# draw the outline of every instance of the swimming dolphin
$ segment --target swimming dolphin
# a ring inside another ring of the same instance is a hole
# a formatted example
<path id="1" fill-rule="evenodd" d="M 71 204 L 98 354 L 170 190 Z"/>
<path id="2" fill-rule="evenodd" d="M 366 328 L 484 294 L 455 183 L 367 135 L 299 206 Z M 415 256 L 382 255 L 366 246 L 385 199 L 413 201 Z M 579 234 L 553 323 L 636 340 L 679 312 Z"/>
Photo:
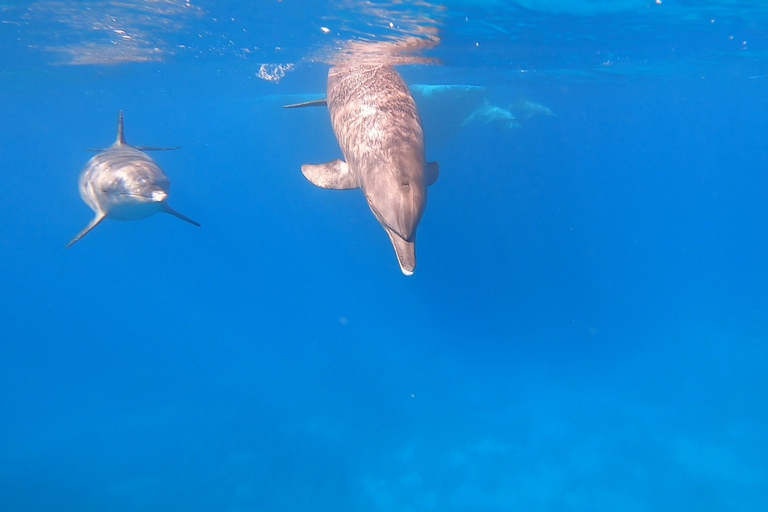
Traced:
<path id="1" fill-rule="evenodd" d="M 125 142 L 123 128 L 123 112 L 119 111 L 117 137 L 115 143 L 89 160 L 82 172 L 79 181 L 79 188 L 82 199 L 95 213 L 93 220 L 76 236 L 68 243 L 67 248 L 72 246 L 106 218 L 124 221 L 144 219 L 158 212 L 168 213 L 198 227 L 200 224 L 176 211 L 167 204 L 170 182 L 156 162 L 143 151 L 177 149 L 173 148 L 133 147 Z"/>
<path id="2" fill-rule="evenodd" d="M 407 86 L 394 68 L 387 65 L 363 64 L 341 64 L 330 68 L 328 75 L 326 100 L 321 100 L 285 106 L 289 108 L 322 105 L 327 105 L 333 129 L 345 160 L 335 160 L 321 165 L 302 165 L 302 173 L 311 183 L 322 188 L 342 190 L 361 188 L 373 213 L 388 234 L 396 253 L 401 270 L 406 275 L 412 275 L 416 265 L 415 252 L 416 230 L 425 209 L 427 198 L 427 187 L 437 181 L 439 170 L 437 162 L 426 163 L 423 130 L 415 102 Z"/>
<path id="3" fill-rule="evenodd" d="M 466 125 L 475 122 L 483 121 L 483 124 L 498 123 L 508 129 L 521 127 L 515 116 L 510 110 L 491 104 L 486 99 L 486 102 L 469 115 L 463 122 L 462 125 Z"/>

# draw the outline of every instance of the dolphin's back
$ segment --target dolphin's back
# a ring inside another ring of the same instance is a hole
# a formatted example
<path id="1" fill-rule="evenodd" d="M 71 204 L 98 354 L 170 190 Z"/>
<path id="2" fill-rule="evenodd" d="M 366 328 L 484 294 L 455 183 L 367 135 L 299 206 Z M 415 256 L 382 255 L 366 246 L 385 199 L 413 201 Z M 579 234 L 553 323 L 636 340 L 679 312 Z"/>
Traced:
<path id="1" fill-rule="evenodd" d="M 329 72 L 327 98 L 332 123 L 347 163 L 354 166 L 359 163 L 354 161 L 384 151 L 390 153 L 393 149 L 406 152 L 417 158 L 422 168 L 425 160 L 422 128 L 416 105 L 407 86 L 395 69 L 389 66 L 358 65 L 334 66 Z"/>
<path id="2" fill-rule="evenodd" d="M 407 86 L 395 69 L 390 66 L 360 65 L 340 65 L 330 69 L 328 77 L 327 102 L 333 127 L 347 164 L 351 167 L 375 214 L 380 221 L 407 241 L 412 239 L 423 212 L 426 201 L 425 158 L 423 131 L 415 102 Z"/>

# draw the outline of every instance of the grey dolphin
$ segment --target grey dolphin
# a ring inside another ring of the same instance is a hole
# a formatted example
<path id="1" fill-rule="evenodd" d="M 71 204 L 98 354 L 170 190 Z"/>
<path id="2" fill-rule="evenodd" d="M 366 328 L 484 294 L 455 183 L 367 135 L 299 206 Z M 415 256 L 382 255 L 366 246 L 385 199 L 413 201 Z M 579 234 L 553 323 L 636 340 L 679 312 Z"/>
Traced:
<path id="1" fill-rule="evenodd" d="M 198 223 L 171 208 L 167 203 L 170 186 L 169 180 L 155 161 L 143 151 L 174 149 L 178 148 L 133 147 L 125 142 L 123 127 L 123 113 L 119 110 L 117 138 L 114 144 L 90 159 L 81 173 L 79 181 L 79 189 L 82 199 L 95 213 L 93 220 L 76 236 L 68 243 L 67 248 L 72 246 L 106 218 L 124 221 L 143 219 L 159 212 L 169 213 L 189 223 L 199 227 Z"/>
<path id="2" fill-rule="evenodd" d="M 318 165 L 302 165 L 302 172 L 309 181 L 319 187 L 338 190 L 361 188 L 373 213 L 388 234 L 396 252 L 402 273 L 412 275 L 416 265 L 415 250 L 415 235 L 427 202 L 427 187 L 437 181 L 439 170 L 437 162 L 426 162 L 423 130 L 415 102 L 408 88 L 399 74 L 392 66 L 367 64 L 340 64 L 329 69 L 326 100 L 285 106 L 291 108 L 307 106 L 328 105 L 332 126 L 345 159 Z"/>

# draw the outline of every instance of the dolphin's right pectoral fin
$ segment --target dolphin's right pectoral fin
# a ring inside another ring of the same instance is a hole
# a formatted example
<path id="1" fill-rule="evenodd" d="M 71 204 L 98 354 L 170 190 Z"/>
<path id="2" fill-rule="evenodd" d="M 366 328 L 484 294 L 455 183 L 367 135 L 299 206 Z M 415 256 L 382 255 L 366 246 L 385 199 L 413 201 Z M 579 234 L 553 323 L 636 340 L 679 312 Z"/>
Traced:
<path id="1" fill-rule="evenodd" d="M 98 213 L 89 224 L 77 235 L 67 244 L 66 248 L 69 248 L 86 235 L 106 218 L 106 213 Z"/>
<path id="2" fill-rule="evenodd" d="M 430 186 L 434 184 L 437 180 L 439 176 L 439 163 L 435 161 L 436 162 L 428 162 L 426 165 L 426 177 L 427 185 Z"/>
<path id="3" fill-rule="evenodd" d="M 344 160 L 336 160 L 324 164 L 314 165 L 302 165 L 302 172 L 308 181 L 321 188 L 340 190 L 345 190 L 358 188 L 358 183 L 357 178 Z"/>
<path id="4" fill-rule="evenodd" d="M 415 245 L 415 241 L 407 241 L 389 229 L 385 227 L 396 253 L 401 270 L 404 275 L 409 276 L 413 274 L 416 266 Z"/>
<path id="5" fill-rule="evenodd" d="M 163 211 L 189 223 L 197 227 L 202 227 L 199 223 L 184 215 L 170 207 L 167 203 L 164 203 Z"/>

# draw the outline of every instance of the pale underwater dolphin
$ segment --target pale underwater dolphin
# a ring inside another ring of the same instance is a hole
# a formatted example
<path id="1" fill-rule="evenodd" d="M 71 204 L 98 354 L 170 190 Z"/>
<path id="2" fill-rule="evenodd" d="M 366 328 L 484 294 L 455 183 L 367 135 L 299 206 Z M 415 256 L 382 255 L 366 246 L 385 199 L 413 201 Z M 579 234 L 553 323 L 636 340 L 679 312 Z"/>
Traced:
<path id="1" fill-rule="evenodd" d="M 528 100 L 517 101 L 506 108 L 491 104 L 489 100 L 485 99 L 482 104 L 463 121 L 462 125 L 480 122 L 484 124 L 498 124 L 508 129 L 517 128 L 522 128 L 521 121 L 526 121 L 536 116 L 542 115 L 547 116 L 556 116 L 551 109 L 542 104 Z"/>
<path id="2" fill-rule="evenodd" d="M 515 115 L 509 110 L 495 105 L 492 105 L 486 100 L 483 105 L 478 108 L 473 112 L 463 121 L 462 125 L 465 125 L 480 121 L 484 124 L 499 123 L 506 128 L 520 128 L 521 126 L 517 120 Z"/>
<path id="3" fill-rule="evenodd" d="M 168 213 L 200 228 L 200 224 L 171 208 L 167 203 L 170 186 L 169 180 L 158 165 L 145 151 L 175 149 L 171 148 L 135 147 L 125 143 L 123 128 L 123 112 L 119 111 L 117 137 L 115 143 L 89 160 L 82 172 L 79 181 L 79 188 L 82 199 L 95 213 L 93 220 L 76 236 L 68 243 L 67 248 L 72 246 L 105 219 L 125 221 L 144 219 L 158 212 Z"/>
<path id="4" fill-rule="evenodd" d="M 328 106 L 333 129 L 345 160 L 337 160 L 319 165 L 302 165 L 302 173 L 311 183 L 322 188 L 342 190 L 361 188 L 372 211 L 389 236 L 395 250 L 401 270 L 406 275 L 412 275 L 416 266 L 415 247 L 416 231 L 427 203 L 427 187 L 437 181 L 439 170 L 437 162 L 426 162 L 423 130 L 415 102 L 407 86 L 394 68 L 387 65 L 359 64 L 342 64 L 330 68 L 328 75 L 326 99 L 289 106 L 285 108 L 322 105 Z"/>

